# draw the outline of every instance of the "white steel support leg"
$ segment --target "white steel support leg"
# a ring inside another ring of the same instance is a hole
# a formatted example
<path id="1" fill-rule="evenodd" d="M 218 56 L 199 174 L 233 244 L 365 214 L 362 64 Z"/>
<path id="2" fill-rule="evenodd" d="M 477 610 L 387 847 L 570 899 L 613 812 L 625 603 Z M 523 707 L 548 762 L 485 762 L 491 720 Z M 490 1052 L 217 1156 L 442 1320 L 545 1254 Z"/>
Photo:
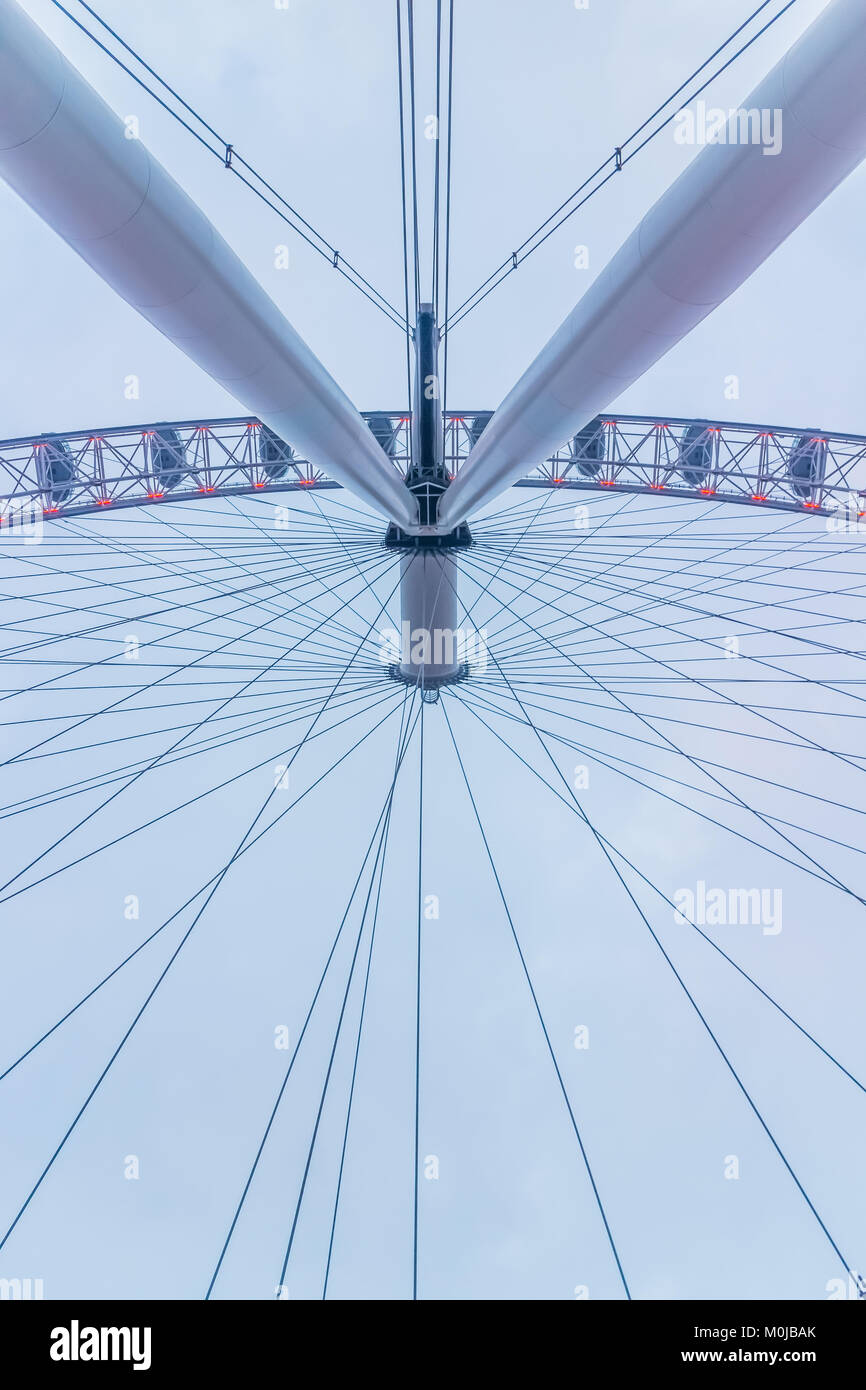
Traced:
<path id="1" fill-rule="evenodd" d="M 725 143 L 708 144 L 642 221 L 500 405 L 439 506 L 439 529 L 448 531 L 560 448 L 730 296 L 864 159 L 866 147 L 866 0 L 833 0 L 729 122 Z"/>
<path id="2" fill-rule="evenodd" d="M 415 526 L 419 509 L 401 476 L 347 396 L 207 218 L 139 140 L 127 140 L 124 124 L 13 0 L 0 0 L 0 176 L 125 300 L 300 455 L 405 529 Z"/>

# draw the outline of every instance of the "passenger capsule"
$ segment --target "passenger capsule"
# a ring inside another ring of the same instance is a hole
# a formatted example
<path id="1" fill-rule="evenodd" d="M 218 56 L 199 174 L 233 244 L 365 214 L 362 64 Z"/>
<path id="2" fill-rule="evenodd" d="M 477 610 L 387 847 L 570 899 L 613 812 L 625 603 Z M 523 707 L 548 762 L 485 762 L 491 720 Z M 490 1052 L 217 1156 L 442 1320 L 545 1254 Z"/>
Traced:
<path id="1" fill-rule="evenodd" d="M 176 431 L 170 428 L 163 428 L 150 435 L 150 468 L 155 491 L 164 492 L 176 488 L 186 472 L 185 447 Z"/>
<path id="2" fill-rule="evenodd" d="M 791 448 L 788 459 L 788 473 L 793 493 L 804 500 L 810 500 L 822 482 L 825 475 L 827 446 L 825 440 L 809 435 L 802 435 Z"/>
<path id="3" fill-rule="evenodd" d="M 295 457 L 293 449 L 266 426 L 262 425 L 259 430 L 258 451 L 262 470 L 270 480 L 275 481 L 285 476 Z"/>
<path id="4" fill-rule="evenodd" d="M 713 436 L 708 427 L 700 425 L 690 425 L 682 432 L 678 448 L 678 471 L 685 482 L 691 487 L 697 489 L 705 486 L 713 467 L 713 457 L 714 443 Z"/>
<path id="5" fill-rule="evenodd" d="M 602 417 L 596 417 L 574 436 L 571 447 L 571 461 L 583 477 L 590 479 L 598 475 L 605 460 L 606 450 L 606 441 Z"/>
<path id="6" fill-rule="evenodd" d="M 475 446 L 484 430 L 489 423 L 493 415 L 493 411 L 486 411 L 476 415 L 466 422 L 466 426 L 470 445 L 470 449 Z"/>
<path id="7" fill-rule="evenodd" d="M 400 422 L 383 413 L 376 413 L 367 417 L 367 424 L 376 439 L 388 457 L 394 459 L 397 447 L 397 436 Z"/>
<path id="8" fill-rule="evenodd" d="M 78 476 L 77 464 L 67 440 L 49 440 L 36 446 L 36 467 L 38 483 L 52 507 L 61 506 L 72 496 Z"/>

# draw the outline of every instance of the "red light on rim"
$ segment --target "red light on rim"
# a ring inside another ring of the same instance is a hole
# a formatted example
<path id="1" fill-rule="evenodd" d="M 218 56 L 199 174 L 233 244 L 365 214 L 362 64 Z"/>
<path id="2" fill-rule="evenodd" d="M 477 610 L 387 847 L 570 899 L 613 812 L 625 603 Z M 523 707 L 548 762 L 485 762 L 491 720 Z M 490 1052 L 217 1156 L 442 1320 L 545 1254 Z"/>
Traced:
<path id="1" fill-rule="evenodd" d="M 48 515 L 59 514 L 60 509 L 55 507 L 51 508 L 43 509 L 43 515 L 46 516 Z"/>
<path id="2" fill-rule="evenodd" d="M 201 493 L 211 493 L 215 491 L 215 487 L 209 486 L 207 487 L 201 487 L 197 490 Z"/>
<path id="3" fill-rule="evenodd" d="M 615 480 L 611 479 L 600 479 L 599 482 L 601 486 L 615 486 Z"/>
<path id="4" fill-rule="evenodd" d="M 821 504 L 817 502 L 803 502 L 804 508 L 813 509 L 820 509 Z"/>
<path id="5" fill-rule="evenodd" d="M 97 505 L 104 506 L 111 505 L 113 499 L 109 498 L 96 498 Z"/>
<path id="6" fill-rule="evenodd" d="M 701 495 L 708 496 L 715 495 L 717 489 L 711 488 L 712 489 L 704 488 L 705 489 L 700 489 Z"/>
<path id="7" fill-rule="evenodd" d="M 166 495 L 162 492 L 149 492 L 147 495 L 149 499 L 154 500 L 163 498 Z"/>
<path id="8" fill-rule="evenodd" d="M 753 495 L 751 500 L 758 502 L 763 502 L 767 500 L 767 495 Z"/>
<path id="9" fill-rule="evenodd" d="M 665 490 L 665 484 L 650 484 L 650 490 Z"/>
<path id="10" fill-rule="evenodd" d="M 315 480 L 307 478 L 301 478 L 297 480 L 299 485 L 307 486 L 311 486 L 315 485 Z"/>

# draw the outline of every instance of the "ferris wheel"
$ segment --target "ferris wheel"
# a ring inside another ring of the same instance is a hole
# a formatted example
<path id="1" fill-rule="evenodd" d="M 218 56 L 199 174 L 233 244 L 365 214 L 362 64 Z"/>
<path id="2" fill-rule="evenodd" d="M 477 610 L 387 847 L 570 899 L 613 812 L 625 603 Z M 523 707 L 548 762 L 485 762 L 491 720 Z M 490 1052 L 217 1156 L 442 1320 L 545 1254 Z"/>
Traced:
<path id="1" fill-rule="evenodd" d="M 858 1162 L 866 1132 L 866 1059 L 862 1041 L 864 744 L 866 438 L 820 426 L 617 414 L 622 393 L 731 295 L 866 156 L 866 23 L 861 0 L 834 0 L 744 103 L 744 112 L 778 112 L 785 138 L 771 159 L 755 140 L 711 142 L 649 212 L 496 409 L 448 402 L 448 335 L 563 222 L 619 175 L 686 103 L 791 7 L 768 1 L 456 309 L 449 285 L 453 2 L 436 5 L 437 143 L 432 261 L 419 252 L 414 3 L 395 3 L 403 207 L 403 307 L 385 298 L 87 4 L 77 25 L 390 319 L 405 339 L 406 399 L 360 413 L 209 220 L 13 0 L 0 0 L 0 175 L 112 288 L 234 397 L 244 414 L 93 427 L 0 440 L 0 551 L 4 574 L 1 918 L 5 943 L 0 1099 L 4 1120 L 0 1277 L 100 1296 L 200 1298 L 862 1298 L 866 1289 L 866 1215 Z"/>

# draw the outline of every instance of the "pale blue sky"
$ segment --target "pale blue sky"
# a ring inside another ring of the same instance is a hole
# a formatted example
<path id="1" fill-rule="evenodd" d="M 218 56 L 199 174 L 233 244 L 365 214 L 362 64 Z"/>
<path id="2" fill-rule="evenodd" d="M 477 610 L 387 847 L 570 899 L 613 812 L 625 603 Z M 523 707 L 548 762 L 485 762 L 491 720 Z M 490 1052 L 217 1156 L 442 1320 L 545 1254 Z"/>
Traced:
<path id="1" fill-rule="evenodd" d="M 0 1276 L 44 1277 L 47 1296 L 202 1297 L 286 1062 L 272 1044 L 277 1024 L 296 1034 L 389 782 L 397 731 L 393 720 L 230 875 L 0 1259 Z M 460 707 L 451 716 L 634 1296 L 820 1298 L 839 1271 L 832 1252 L 587 830 Z M 594 1299 L 622 1291 L 438 708 L 427 711 L 425 891 L 441 897 L 440 921 L 425 925 L 421 1153 L 440 1157 L 440 1181 L 421 1184 L 421 1296 L 567 1299 L 584 1283 Z M 457 0 L 452 278 L 459 301 L 745 17 L 748 0 L 593 0 L 588 12 L 565 0 Z M 389 296 L 402 293 L 393 8 L 389 0 L 290 1 L 154 0 L 146 7 L 104 0 L 100 12 Z M 273 762 L 292 737 L 278 729 L 150 776 L 59 852 L 57 862 L 262 759 L 264 771 L 0 908 L 7 944 L 0 987 L 0 1069 L 222 864 L 266 795 Z M 865 431 L 861 169 L 730 301 L 621 400 L 619 409 Z M 0 186 L 1 436 L 237 412 L 236 404 L 119 300 L 6 189 Z M 786 926 L 777 939 L 745 927 L 718 940 L 862 1080 L 866 1070 L 862 1020 L 863 905 L 768 857 L 746 811 L 727 817 L 755 844 L 732 838 L 598 765 L 585 801 L 592 818 L 668 893 L 696 881 L 783 888 Z M 399 786 L 330 1289 L 335 1297 L 407 1297 L 411 1290 L 417 740 Z M 401 337 L 111 66 L 46 0 L 28 0 L 27 8 L 121 115 L 138 114 L 142 138 L 206 210 L 362 410 L 404 405 Z M 866 1264 L 866 1209 L 858 1162 L 866 1136 L 866 1099 L 635 879 L 633 887 L 836 1239 Z M 454 332 L 449 367 L 453 405 L 492 409 L 690 152 L 663 137 Z M 4 1230 L 171 951 L 164 937 L 0 1087 Z M 344 955 L 279 1116 L 216 1293 L 267 1299 L 277 1281 L 349 957 Z M 769 812 L 862 843 L 863 774 L 836 758 L 667 725 L 692 751 L 859 807 L 849 815 L 735 778 L 732 785 Z M 320 1297 L 359 999 L 353 994 L 287 1281 L 294 1297 Z M 788 523 L 635 501 L 614 533 L 648 544 L 686 519 L 720 551 Z M 122 745 L 5 768 L 3 805 L 137 755 Z M 800 685 L 781 688 L 800 713 L 783 717 L 828 747 L 858 746 L 855 702 Z M 735 106 L 823 5 L 802 0 L 707 96 Z M 2 822 L 10 874 L 70 825 L 78 801 Z M 143 516 L 83 522 L 77 535 L 172 560 L 163 524 Z M 576 683 L 548 728 L 630 758 L 642 749 L 578 722 L 589 717 L 617 729 L 613 701 L 590 713 Z M 253 502 L 173 513 L 200 538 L 258 516 Z M 802 834 L 799 842 L 862 894 L 859 857 Z M 8 558 L 7 586 L 22 626 L 35 618 L 21 562 Z M 302 786 L 347 744 L 340 730 L 298 766 Z M 818 652 L 796 670 L 827 681 L 860 669 Z M 791 536 L 790 566 L 827 540 L 819 520 Z M 72 562 L 53 534 L 32 556 L 64 575 Z M 53 659 L 91 660 L 105 651 L 81 639 L 50 650 Z M 534 736 L 496 725 L 548 777 Z M 619 602 L 638 602 L 647 573 L 624 567 Z M 793 644 L 765 637 L 747 653 L 792 659 Z M 35 740 L 38 729 L 6 728 L 4 757 Z M 702 676 L 725 679 L 731 665 L 700 650 Z M 672 699 L 643 696 L 642 711 L 683 715 Z M 37 678 L 24 664 L 3 670 L 4 689 Z M 36 718 L 35 696 L 6 704 L 16 719 Z M 850 605 L 830 640 L 853 643 Z M 274 246 L 289 241 L 291 269 L 273 269 Z M 573 268 L 574 245 L 590 247 L 590 274 Z M 123 898 L 141 896 L 141 920 L 123 920 Z M 140 1155 L 141 1179 L 123 1180 L 125 1155 Z M 577 1024 L 590 1026 L 589 1052 L 571 1046 Z M 100 690 L 72 697 L 75 710 L 95 709 Z M 740 1156 L 741 1180 L 723 1180 L 728 1154 Z M 123 398 L 128 374 L 141 378 L 141 400 Z M 740 401 L 723 398 L 728 375 L 741 378 Z M 417 0 L 423 43 L 432 0 Z M 692 629 L 719 641 L 722 619 Z M 665 659 L 695 660 L 684 640 Z M 685 761 L 649 760 L 681 777 Z M 566 776 L 579 756 L 557 747 Z M 733 727 L 768 732 L 757 715 Z"/>

